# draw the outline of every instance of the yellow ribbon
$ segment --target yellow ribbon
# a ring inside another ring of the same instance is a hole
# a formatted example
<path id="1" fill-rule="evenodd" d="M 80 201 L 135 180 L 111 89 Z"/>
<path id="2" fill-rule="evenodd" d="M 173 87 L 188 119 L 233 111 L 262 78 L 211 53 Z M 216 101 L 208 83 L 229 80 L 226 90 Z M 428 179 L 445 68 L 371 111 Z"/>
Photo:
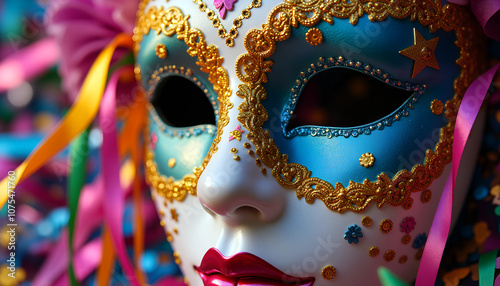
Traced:
<path id="1" fill-rule="evenodd" d="M 114 38 L 112 42 L 101 52 L 92 66 L 83 84 L 79 94 L 74 104 L 66 115 L 35 149 L 21 165 L 16 168 L 15 173 L 15 186 L 30 176 L 45 164 L 52 157 L 69 144 L 69 142 L 88 127 L 93 121 L 99 109 L 100 103 L 107 79 L 109 67 L 114 51 L 119 47 L 132 48 L 133 42 L 130 35 L 120 34 Z M 0 183 L 0 209 L 4 206 L 8 198 L 8 185 L 12 185 L 13 182 L 8 180 L 6 176 Z"/>

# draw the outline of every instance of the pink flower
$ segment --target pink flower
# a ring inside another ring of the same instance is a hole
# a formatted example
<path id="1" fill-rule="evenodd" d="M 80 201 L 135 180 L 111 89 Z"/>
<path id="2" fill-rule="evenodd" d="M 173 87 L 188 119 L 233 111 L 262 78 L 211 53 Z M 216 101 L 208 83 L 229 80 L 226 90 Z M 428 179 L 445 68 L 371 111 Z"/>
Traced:
<path id="1" fill-rule="evenodd" d="M 405 218 L 404 219 L 401 223 L 401 231 L 407 233 L 407 234 L 411 232 L 415 227 L 416 224 L 415 219 L 415 218 L 410 216 Z"/>
<path id="2" fill-rule="evenodd" d="M 244 130 L 241 130 L 241 126 L 239 125 L 237 125 L 234 131 L 231 132 L 229 137 L 229 141 L 236 139 L 239 141 L 241 140 L 241 134 L 244 133 Z"/>
<path id="3" fill-rule="evenodd" d="M 135 21 L 135 14 L 140 0 L 123 1 L 119 0 L 65 0 L 63 1 L 52 1 L 47 13 L 47 29 L 49 34 L 54 36 L 61 50 L 60 72 L 63 80 L 63 87 L 73 101 L 74 100 L 92 64 L 99 54 L 111 41 L 117 34 L 124 33 L 132 34 Z M 114 61 L 123 55 L 124 51 L 115 54 Z"/>
<path id="4" fill-rule="evenodd" d="M 151 142 L 150 140 L 151 146 L 150 145 L 151 149 L 151 150 L 155 150 L 156 149 L 156 145 L 158 141 L 158 137 L 156 133 L 157 132 L 152 132 L 151 135 Z"/>
<path id="5" fill-rule="evenodd" d="M 214 0 L 213 5 L 219 10 L 219 14 L 222 19 L 225 19 L 227 11 L 227 10 L 232 11 L 234 7 L 234 3 L 238 1 L 239 0 Z"/>

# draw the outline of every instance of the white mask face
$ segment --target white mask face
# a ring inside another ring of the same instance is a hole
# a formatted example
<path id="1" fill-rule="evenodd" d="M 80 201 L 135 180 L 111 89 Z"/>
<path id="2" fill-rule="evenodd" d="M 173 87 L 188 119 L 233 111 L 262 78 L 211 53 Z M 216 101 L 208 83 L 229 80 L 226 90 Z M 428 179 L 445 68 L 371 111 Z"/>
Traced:
<path id="1" fill-rule="evenodd" d="M 460 29 L 440 12 L 446 9 L 439 4 L 433 30 L 424 20 L 410 21 L 410 12 L 396 13 L 396 6 L 380 3 L 380 11 L 357 2 L 366 14 L 339 10 L 341 4 L 334 4 L 328 9 L 319 1 L 286 1 L 276 6 L 277 1 L 213 1 L 157 0 L 142 2 L 135 35 L 138 66 L 136 70 L 150 98 L 150 145 L 146 167 L 159 213 L 181 269 L 191 285 L 276 285 L 293 282 L 299 285 L 373 285 L 378 281 L 377 269 L 384 265 L 409 282 L 415 278 L 423 248 L 448 174 L 455 107 L 467 86 L 459 81 L 454 88 L 455 79 L 478 71 L 455 64 L 461 50 L 469 53 L 462 65 L 471 64 L 477 53 L 461 34 L 436 29 L 446 24 L 452 29 Z M 457 191 L 459 205 L 468 184 L 481 136 L 480 128 L 475 133 L 466 151 Z M 461 10 L 450 9 L 462 17 Z"/>

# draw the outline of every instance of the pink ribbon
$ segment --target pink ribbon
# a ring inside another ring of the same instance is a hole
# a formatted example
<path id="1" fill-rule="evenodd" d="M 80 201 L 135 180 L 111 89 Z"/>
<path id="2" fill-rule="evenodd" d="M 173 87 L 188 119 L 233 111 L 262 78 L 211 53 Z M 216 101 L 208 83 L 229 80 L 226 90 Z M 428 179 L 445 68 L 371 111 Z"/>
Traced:
<path id="1" fill-rule="evenodd" d="M 76 251 L 74 262 L 76 275 L 81 280 L 85 279 L 90 273 L 96 269 L 101 260 L 101 252 L 91 252 L 95 257 L 89 260 L 80 259 L 80 251 L 89 252 L 89 245 L 85 243 L 102 222 L 102 204 L 104 200 L 104 187 L 102 175 L 96 179 L 94 183 L 85 186 L 80 197 L 80 203 L 78 207 L 77 224 L 75 236 L 74 247 Z M 49 255 L 32 282 L 34 286 L 55 285 L 61 285 L 57 283 L 68 282 L 66 274 L 68 251 L 67 233 L 64 231 L 58 241 L 51 247 L 47 251 Z M 142 208 L 144 211 L 144 219 L 149 222 L 157 220 L 157 215 L 153 203 L 149 202 L 144 202 Z M 125 196 L 131 193 L 131 185 L 126 187 L 125 192 Z M 97 263 L 93 262 L 97 259 Z M 87 255 L 81 254 L 85 257 Z"/>
<path id="2" fill-rule="evenodd" d="M 496 0 L 448 0 L 448 2 L 456 4 L 465 6 L 470 4 L 471 9 L 474 14 L 479 22 L 482 26 L 484 31 L 487 36 L 500 42 L 500 1 Z"/>
<path id="3" fill-rule="evenodd" d="M 28 80 L 44 72 L 51 67 L 55 65 L 59 58 L 59 50 L 53 38 L 47 38 L 39 41 L 23 49 L 11 56 L 0 62 L 0 74 L 2 75 L 0 78 L 0 93 L 15 87 L 23 82 Z"/>
<path id="4" fill-rule="evenodd" d="M 98 238 L 93 240 L 88 243 L 77 252 L 74 257 L 74 265 L 78 265 L 80 267 L 75 267 L 75 274 L 78 280 L 83 281 L 87 277 L 93 272 L 95 271 L 101 260 L 102 246 L 102 242 L 100 238 Z M 69 277 L 66 271 L 52 286 L 62 286 L 69 285 Z"/>
<path id="5" fill-rule="evenodd" d="M 133 72 L 133 67 L 126 67 L 120 69 L 113 74 L 105 91 L 103 97 L 99 117 L 100 124 L 103 134 L 101 165 L 104 182 L 104 220 L 109 228 L 112 240 L 119 260 L 126 274 L 131 281 L 133 285 L 140 285 L 135 275 L 130 259 L 127 254 L 123 236 L 123 219 L 125 195 L 121 185 L 119 176 L 120 166 L 116 125 L 116 90 L 119 78 L 123 74 L 127 72 Z M 136 138 L 131 139 L 136 141 Z"/>
<path id="6" fill-rule="evenodd" d="M 429 234 L 420 264 L 415 286 L 427 286 L 435 284 L 436 279 L 444 248 L 446 243 L 450 228 L 452 212 L 453 195 L 457 174 L 460 162 L 465 146 L 473 125 L 496 72 L 500 68 L 500 63 L 499 63 L 475 80 L 468 88 L 462 100 L 456 120 L 454 135 L 452 165 L 452 171 L 448 178 L 439 203 Z"/>
<path id="7" fill-rule="evenodd" d="M 131 186 L 127 186 L 126 191 L 122 189 L 119 178 L 119 172 L 120 168 L 117 145 L 116 134 L 115 106 L 116 88 L 119 77 L 132 68 L 126 68 L 114 73 L 103 96 L 101 107 L 100 120 L 103 131 L 103 154 L 106 154 L 106 160 L 102 160 L 103 173 L 93 183 L 84 187 L 79 202 L 74 247 L 77 251 L 74 262 L 76 274 L 81 273 L 81 267 L 86 269 L 90 266 L 96 268 L 98 264 L 92 265 L 82 264 L 82 260 L 76 259 L 80 250 L 93 231 L 101 224 L 103 215 L 114 235 L 113 239 L 118 239 L 114 243 L 121 262 L 128 263 L 130 272 L 126 272 L 131 279 L 136 279 L 125 250 L 122 227 L 123 221 L 122 217 L 125 197 L 131 190 Z M 61 277 L 66 268 L 68 255 L 67 247 L 67 232 L 62 236 L 53 249 L 33 281 L 33 285 L 37 286 L 50 285 L 64 281 Z M 113 149 L 113 136 L 115 145 Z M 23 184 L 30 182 L 26 180 Z M 99 251 L 99 262 L 101 256 Z M 116 157 L 111 154 L 116 153 Z M 128 266 L 124 266 L 125 271 Z"/>

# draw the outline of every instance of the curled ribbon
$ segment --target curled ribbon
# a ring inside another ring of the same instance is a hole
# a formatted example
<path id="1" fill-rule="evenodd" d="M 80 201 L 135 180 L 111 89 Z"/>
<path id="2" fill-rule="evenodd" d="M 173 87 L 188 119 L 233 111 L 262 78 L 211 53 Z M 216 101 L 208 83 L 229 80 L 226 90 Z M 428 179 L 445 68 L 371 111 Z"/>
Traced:
<path id="1" fill-rule="evenodd" d="M 489 89 L 496 71 L 500 68 L 500 64 L 498 64 L 476 79 L 468 88 L 462 100 L 456 120 L 454 135 L 452 165 L 452 171 L 448 178 L 445 186 L 432 224 L 420 264 L 417 276 L 416 286 L 425 286 L 434 285 L 444 249 L 450 229 L 454 189 L 460 162 L 467 140 L 485 97 Z"/>
<path id="2" fill-rule="evenodd" d="M 500 41 L 500 1 L 496 0 L 448 0 L 448 2 L 456 4 L 465 6 L 470 4 L 471 9 L 474 14 L 482 26 L 484 31 L 487 36 L 495 40 Z"/>
<path id="3" fill-rule="evenodd" d="M 38 146 L 22 164 L 16 168 L 15 185 L 23 181 L 39 169 L 52 157 L 69 144 L 70 141 L 83 131 L 91 124 L 97 113 L 106 82 L 109 67 L 114 51 L 119 47 L 126 47 L 131 48 L 133 44 L 131 37 L 125 34 L 120 34 L 114 38 L 112 42 L 101 52 L 92 66 L 79 94 L 73 106 L 62 121 L 58 123 L 54 129 L 50 132 Z M 5 177 L 0 183 L 0 209 L 4 205 L 8 197 L 8 181 Z"/>

